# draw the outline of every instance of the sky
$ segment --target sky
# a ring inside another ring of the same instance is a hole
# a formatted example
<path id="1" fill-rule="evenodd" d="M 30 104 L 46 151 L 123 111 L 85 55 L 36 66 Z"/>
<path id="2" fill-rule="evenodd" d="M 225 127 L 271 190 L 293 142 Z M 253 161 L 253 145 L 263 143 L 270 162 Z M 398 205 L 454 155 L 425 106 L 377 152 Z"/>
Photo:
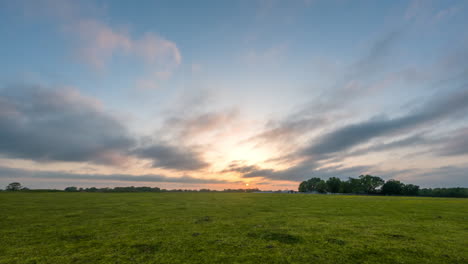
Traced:
<path id="1" fill-rule="evenodd" d="M 0 189 L 15 180 L 30 188 L 145 186 L 188 189 L 258 188 L 263 190 L 296 189 L 300 182 L 313 177 L 345 179 L 365 174 L 417 184 L 423 187 L 468 187 L 468 17 L 468 1 L 431 1 L 269 0 L 195 1 L 143 0 L 139 1 L 3 0 L 0 6 Z"/>

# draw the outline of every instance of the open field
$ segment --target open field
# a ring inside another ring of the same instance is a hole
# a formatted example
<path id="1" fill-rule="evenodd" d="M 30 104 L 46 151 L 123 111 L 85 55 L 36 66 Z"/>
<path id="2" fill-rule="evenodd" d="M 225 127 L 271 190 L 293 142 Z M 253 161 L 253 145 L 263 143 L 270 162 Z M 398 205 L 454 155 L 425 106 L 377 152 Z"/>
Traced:
<path id="1" fill-rule="evenodd" d="M 200 193 L 4 193 L 0 194 L 0 263 L 245 263 L 468 263 L 468 199 L 405 197 L 350 196 L 291 194 Z"/>

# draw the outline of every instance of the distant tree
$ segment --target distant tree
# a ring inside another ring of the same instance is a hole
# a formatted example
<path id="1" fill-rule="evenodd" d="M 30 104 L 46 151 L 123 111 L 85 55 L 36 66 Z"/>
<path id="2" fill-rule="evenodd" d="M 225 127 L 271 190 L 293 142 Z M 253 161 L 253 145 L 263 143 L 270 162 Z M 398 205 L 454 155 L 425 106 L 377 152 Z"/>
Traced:
<path id="1" fill-rule="evenodd" d="M 360 182 L 361 180 L 361 185 L 365 193 L 371 194 L 372 193 L 376 193 L 376 189 L 384 184 L 385 181 L 379 177 L 370 175 L 360 175 L 359 178 Z"/>
<path id="2" fill-rule="evenodd" d="M 412 196 L 420 194 L 419 193 L 419 186 L 411 184 L 407 184 L 403 186 L 402 193 L 404 195 L 408 195 Z"/>
<path id="3" fill-rule="evenodd" d="M 340 189 L 339 192 L 342 193 L 352 193 L 352 187 L 349 181 L 341 181 L 340 185 Z"/>
<path id="4" fill-rule="evenodd" d="M 360 179 L 356 179 L 356 178 L 349 177 L 348 181 L 349 183 L 349 187 L 352 193 L 360 194 L 365 193 L 365 190 Z"/>
<path id="5" fill-rule="evenodd" d="M 298 191 L 301 192 L 306 192 L 308 191 L 307 186 L 307 181 L 302 181 L 304 182 L 301 182 L 298 188 Z"/>
<path id="6" fill-rule="evenodd" d="M 307 182 L 307 191 L 318 191 L 317 185 L 322 181 L 320 178 L 315 177 L 310 179 Z"/>
<path id="7" fill-rule="evenodd" d="M 12 182 L 14 183 L 10 183 L 6 188 L 7 191 L 18 191 L 22 189 L 23 188 L 21 184 L 18 182 Z"/>
<path id="8" fill-rule="evenodd" d="M 322 180 L 317 183 L 315 188 L 317 189 L 315 190 L 321 193 L 326 193 L 327 191 L 327 183 L 323 180 Z"/>
<path id="9" fill-rule="evenodd" d="M 457 187 L 455 188 L 433 188 L 435 189 L 428 188 L 422 189 L 419 191 L 419 195 L 423 196 L 440 197 L 463 197 L 468 198 L 468 188 L 465 188 Z"/>
<path id="10" fill-rule="evenodd" d="M 91 188 L 86 188 L 85 191 L 88 192 L 96 192 L 99 190 L 95 187 L 89 187 Z"/>
<path id="11" fill-rule="evenodd" d="M 300 192 L 305 192 L 316 191 L 321 193 L 330 192 L 352 193 L 359 194 L 369 193 L 389 195 L 413 195 L 439 197 L 468 197 L 468 188 L 463 188 L 459 187 L 453 188 L 426 188 L 421 190 L 419 186 L 412 184 L 405 184 L 397 180 L 391 180 L 384 182 L 381 178 L 370 175 L 362 175 L 358 178 L 349 177 L 348 180 L 341 180 L 335 177 L 331 177 L 326 182 L 317 177 L 301 182 L 298 188 Z M 380 193 L 378 189 L 381 185 Z M 176 190 L 167 190 L 171 192 Z"/>
<path id="12" fill-rule="evenodd" d="M 69 187 L 66 187 L 64 190 L 64 191 L 69 192 L 77 192 L 78 190 L 78 188 L 73 186 Z"/>
<path id="13" fill-rule="evenodd" d="M 331 193 L 336 193 L 340 192 L 341 181 L 340 179 L 335 177 L 330 177 L 326 182 L 328 191 L 333 192 Z"/>
<path id="14" fill-rule="evenodd" d="M 318 191 L 317 188 L 317 184 L 322 180 L 319 178 L 315 177 L 305 181 L 301 182 L 298 189 L 301 192 L 307 192 Z"/>
<path id="15" fill-rule="evenodd" d="M 382 187 L 381 193 L 387 195 L 398 195 L 402 194 L 403 188 L 404 188 L 404 184 L 397 180 L 391 179 L 384 183 Z"/>

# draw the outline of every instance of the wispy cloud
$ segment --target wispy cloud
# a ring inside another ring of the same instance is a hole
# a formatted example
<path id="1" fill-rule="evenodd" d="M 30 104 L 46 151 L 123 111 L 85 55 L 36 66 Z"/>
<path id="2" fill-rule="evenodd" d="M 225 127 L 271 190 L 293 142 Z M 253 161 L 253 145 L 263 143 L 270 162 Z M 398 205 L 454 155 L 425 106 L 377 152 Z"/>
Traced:
<path id="1" fill-rule="evenodd" d="M 72 35 L 75 35 L 78 39 L 76 47 L 78 57 L 82 60 L 98 70 L 103 71 L 114 55 L 131 56 L 138 58 L 151 69 L 150 72 L 167 71 L 173 69 L 181 63 L 182 58 L 179 50 L 176 44 L 152 32 L 145 33 L 141 38 L 133 38 L 129 32 L 125 30 L 115 29 L 106 24 L 95 19 L 89 19 L 85 20 L 80 20 L 75 23 L 71 24 L 67 27 L 67 32 Z"/>
<path id="2" fill-rule="evenodd" d="M 165 38 L 154 32 L 147 32 L 139 36 L 135 36 L 128 27 L 111 25 L 100 18 L 106 16 L 106 8 L 99 7 L 95 2 L 62 0 L 40 0 L 36 1 L 22 1 L 25 10 L 31 15 L 48 17 L 56 20 L 59 29 L 63 32 L 72 40 L 75 58 L 91 67 L 98 72 L 105 72 L 115 57 L 128 58 L 128 61 L 137 60 L 143 65 L 146 70 L 135 82 L 136 88 L 152 88 L 156 87 L 162 72 L 172 72 L 182 61 L 181 53 L 176 43 Z"/>
<path id="3" fill-rule="evenodd" d="M 187 147 L 175 146 L 164 143 L 155 143 L 157 144 L 152 144 L 136 149 L 132 153 L 141 158 L 148 159 L 152 160 L 152 166 L 156 168 L 161 168 L 177 170 L 198 170 L 207 167 L 209 164 L 203 160 L 201 152 L 198 151 L 192 148 Z"/>
<path id="4" fill-rule="evenodd" d="M 328 154 L 348 149 L 355 146 L 366 142 L 374 138 L 387 135 L 392 135 L 404 132 L 412 128 L 416 128 L 422 125 L 439 121 L 445 118 L 449 118 L 453 115 L 468 110 L 468 90 L 465 89 L 449 95 L 435 98 L 423 105 L 419 109 L 415 110 L 404 116 L 391 119 L 385 119 L 376 117 L 366 121 L 345 126 L 330 132 L 321 136 L 317 139 L 308 147 L 301 152 L 306 155 L 319 155 Z"/>
<path id="5" fill-rule="evenodd" d="M 225 110 L 213 111 L 197 113 L 194 113 L 190 115 L 181 115 L 177 114 L 166 119 L 160 131 L 162 132 L 169 133 L 180 140 L 184 141 L 208 134 L 212 135 L 222 131 L 231 126 L 229 125 L 235 123 L 240 113 L 235 109 L 227 109 Z"/>
<path id="6" fill-rule="evenodd" d="M 105 181 L 137 182 L 142 182 L 153 183 L 157 182 L 178 183 L 193 183 L 206 184 L 229 183 L 233 183 L 235 182 L 218 179 L 209 179 L 195 178 L 190 176 L 172 177 L 154 174 L 137 175 L 125 174 L 83 174 L 55 171 L 36 171 L 16 168 L 0 167 L 0 178 L 6 178 L 10 179 L 21 178 L 46 179 L 80 180 Z"/>
<path id="7" fill-rule="evenodd" d="M 463 128 L 461 129 L 456 131 L 454 134 L 447 137 L 442 141 L 441 140 L 442 146 L 436 148 L 436 153 L 440 155 L 446 156 L 467 155 L 468 153 L 468 128 Z"/>
<path id="8" fill-rule="evenodd" d="M 310 160 L 299 163 L 299 164 L 283 170 L 265 169 L 261 169 L 249 172 L 243 175 L 244 178 L 249 178 L 262 177 L 271 180 L 301 181 L 314 177 L 328 178 L 331 177 L 339 177 L 344 179 L 348 177 L 355 177 L 370 171 L 370 166 L 359 166 L 347 167 L 339 166 L 324 168 L 317 168 L 318 164 Z"/>
<path id="9" fill-rule="evenodd" d="M 416 184 L 420 184 L 424 186 L 433 187 L 451 187 L 468 186 L 468 167 L 462 166 L 451 165 L 437 168 L 426 169 L 422 169 L 418 172 L 414 170 L 408 178 L 409 179 Z"/>

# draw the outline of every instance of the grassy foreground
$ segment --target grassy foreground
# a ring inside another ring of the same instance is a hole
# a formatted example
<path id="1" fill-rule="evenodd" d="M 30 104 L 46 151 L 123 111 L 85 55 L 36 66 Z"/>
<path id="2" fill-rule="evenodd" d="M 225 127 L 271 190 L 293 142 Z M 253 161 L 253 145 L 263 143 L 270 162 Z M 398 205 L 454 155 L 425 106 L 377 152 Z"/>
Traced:
<path id="1" fill-rule="evenodd" d="M 0 263 L 237 263 L 468 263 L 468 199 L 405 197 L 389 197 L 287 194 L 201 193 L 7 193 L 0 193 Z"/>

